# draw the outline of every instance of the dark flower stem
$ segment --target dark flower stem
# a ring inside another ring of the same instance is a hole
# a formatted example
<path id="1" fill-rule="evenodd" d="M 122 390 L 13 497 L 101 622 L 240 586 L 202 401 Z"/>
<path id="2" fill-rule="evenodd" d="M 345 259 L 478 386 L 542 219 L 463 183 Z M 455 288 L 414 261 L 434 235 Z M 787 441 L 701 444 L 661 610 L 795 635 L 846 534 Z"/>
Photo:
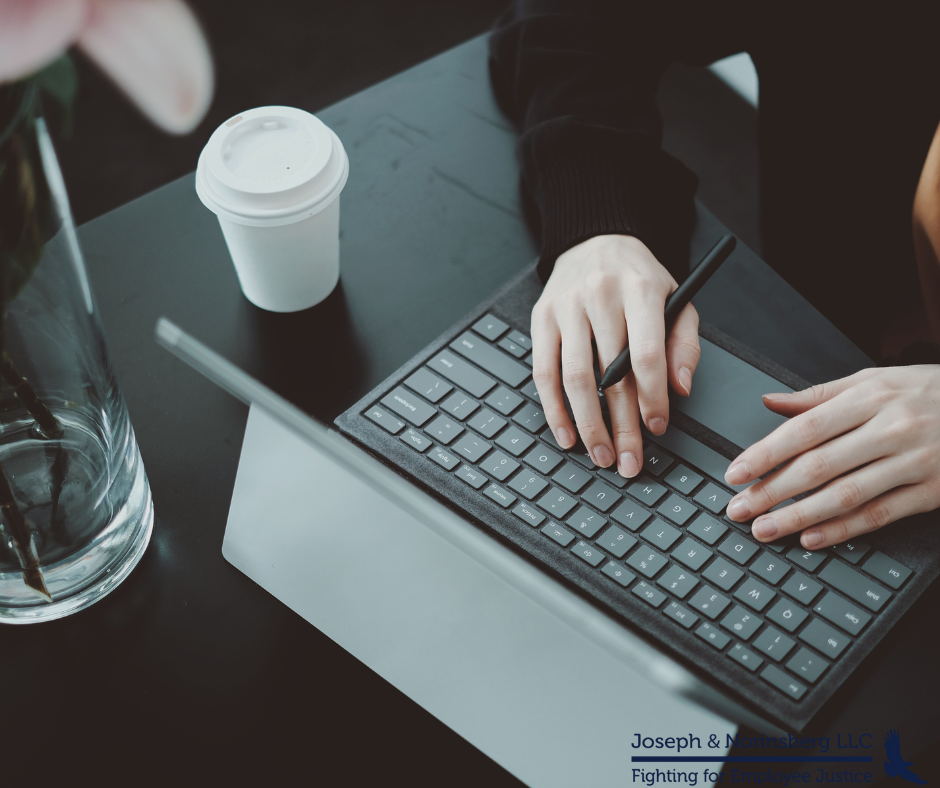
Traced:
<path id="1" fill-rule="evenodd" d="M 0 510 L 10 531 L 23 573 L 25 582 L 48 602 L 53 601 L 46 587 L 28 523 L 19 508 L 5 470 L 0 462 Z"/>
<path id="2" fill-rule="evenodd" d="M 0 361 L 0 375 L 5 383 L 9 386 L 36 422 L 40 430 L 47 439 L 57 439 L 62 437 L 64 431 L 61 425 L 49 409 L 38 397 L 26 378 L 21 375 L 9 354 L 4 352 Z"/>

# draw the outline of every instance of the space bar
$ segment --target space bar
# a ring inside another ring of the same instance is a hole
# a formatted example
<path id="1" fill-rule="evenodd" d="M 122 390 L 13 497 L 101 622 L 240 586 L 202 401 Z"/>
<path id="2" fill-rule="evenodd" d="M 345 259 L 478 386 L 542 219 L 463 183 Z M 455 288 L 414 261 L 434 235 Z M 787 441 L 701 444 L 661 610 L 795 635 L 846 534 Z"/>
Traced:
<path id="1" fill-rule="evenodd" d="M 736 490 L 744 490 L 748 485 L 730 486 L 724 480 L 724 475 L 730 464 L 729 460 L 671 424 L 663 435 L 655 436 L 643 429 L 644 436 L 669 451 L 674 452 L 682 459 L 694 465 L 699 469 L 723 485 Z"/>

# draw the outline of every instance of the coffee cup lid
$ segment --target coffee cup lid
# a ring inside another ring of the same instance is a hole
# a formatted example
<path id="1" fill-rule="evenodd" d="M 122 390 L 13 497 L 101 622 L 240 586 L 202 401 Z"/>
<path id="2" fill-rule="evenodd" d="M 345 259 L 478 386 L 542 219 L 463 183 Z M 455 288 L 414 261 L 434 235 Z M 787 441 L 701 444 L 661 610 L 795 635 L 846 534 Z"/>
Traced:
<path id="1" fill-rule="evenodd" d="M 253 109 L 233 117 L 214 132 L 199 157 L 196 175 L 196 191 L 203 203 L 216 214 L 239 224 L 254 226 L 278 226 L 300 221 L 326 208 L 342 191 L 348 176 L 348 159 L 339 138 L 314 115 L 296 108 L 272 106 Z"/>

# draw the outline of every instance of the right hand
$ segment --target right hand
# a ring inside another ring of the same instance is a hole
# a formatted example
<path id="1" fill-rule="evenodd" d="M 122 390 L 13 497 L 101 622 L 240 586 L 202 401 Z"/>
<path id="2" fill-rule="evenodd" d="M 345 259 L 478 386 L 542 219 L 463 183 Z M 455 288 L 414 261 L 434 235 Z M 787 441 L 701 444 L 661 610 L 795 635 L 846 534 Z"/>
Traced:
<path id="1" fill-rule="evenodd" d="M 700 355 L 697 312 L 690 303 L 680 314 L 666 339 L 664 315 L 665 300 L 678 284 L 638 238 L 621 235 L 607 235 L 590 238 L 561 254 L 532 313 L 533 375 L 548 424 L 560 446 L 567 449 L 575 445 L 578 433 L 596 466 L 607 467 L 617 461 L 618 473 L 628 478 L 638 475 L 643 461 L 641 420 L 655 436 L 665 432 L 669 416 L 667 382 L 679 395 L 688 396 Z M 613 435 L 609 436 L 602 415 L 593 369 L 592 337 L 596 344 L 602 372 L 630 342 L 633 372 L 606 391 Z M 577 434 L 565 407 L 562 393 L 562 381 L 577 424 Z"/>

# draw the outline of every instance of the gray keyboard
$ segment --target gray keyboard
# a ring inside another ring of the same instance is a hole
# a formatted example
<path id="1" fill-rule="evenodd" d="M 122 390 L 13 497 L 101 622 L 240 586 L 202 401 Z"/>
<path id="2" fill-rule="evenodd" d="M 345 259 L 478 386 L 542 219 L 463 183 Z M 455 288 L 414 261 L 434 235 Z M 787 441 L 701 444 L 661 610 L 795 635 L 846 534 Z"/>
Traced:
<path id="1" fill-rule="evenodd" d="M 548 428 L 531 375 L 531 338 L 488 313 L 362 412 L 367 419 L 492 503 L 539 533 L 559 551 L 567 551 L 609 581 L 612 587 L 662 613 L 665 624 L 705 643 L 745 673 L 755 675 L 796 704 L 889 608 L 893 596 L 909 580 L 913 571 L 863 541 L 850 541 L 824 551 L 806 551 L 792 538 L 764 545 L 752 538 L 749 525 L 730 521 L 724 512 L 733 494 L 720 482 L 727 460 L 673 426 L 659 439 L 645 441 L 643 473 L 631 481 L 610 470 L 595 467 L 582 444 L 563 451 Z"/>

